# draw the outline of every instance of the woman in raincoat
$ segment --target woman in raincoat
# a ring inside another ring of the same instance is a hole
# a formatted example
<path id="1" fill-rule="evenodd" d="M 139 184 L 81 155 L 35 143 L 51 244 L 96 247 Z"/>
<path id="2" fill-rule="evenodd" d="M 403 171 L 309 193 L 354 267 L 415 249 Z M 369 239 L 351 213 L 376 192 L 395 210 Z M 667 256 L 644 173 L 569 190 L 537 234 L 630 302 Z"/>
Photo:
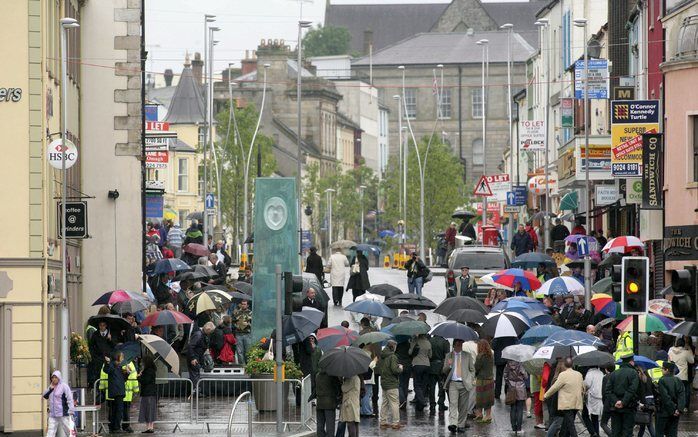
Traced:
<path id="1" fill-rule="evenodd" d="M 360 403 L 361 381 L 360 377 L 356 375 L 345 379 L 341 387 L 342 395 L 342 401 L 340 411 L 339 421 L 345 423 L 347 431 L 349 437 L 358 437 L 360 417 Z"/>

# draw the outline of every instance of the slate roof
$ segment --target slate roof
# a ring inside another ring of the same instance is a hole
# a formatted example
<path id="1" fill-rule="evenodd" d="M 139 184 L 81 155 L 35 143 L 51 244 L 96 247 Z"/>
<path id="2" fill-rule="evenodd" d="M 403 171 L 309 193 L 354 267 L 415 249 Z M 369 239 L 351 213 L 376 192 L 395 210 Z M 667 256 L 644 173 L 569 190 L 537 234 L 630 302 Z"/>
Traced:
<path id="1" fill-rule="evenodd" d="M 513 30 L 518 33 L 534 48 L 538 48 L 538 31 L 535 25 L 536 15 L 539 11 L 549 3 L 549 0 L 532 0 L 528 2 L 481 3 L 483 7 L 496 23 L 500 25 L 510 23 L 514 25 Z"/>
<path id="2" fill-rule="evenodd" d="M 287 59 L 287 77 L 290 79 L 297 79 L 297 61 L 292 59 Z M 248 73 L 244 75 L 239 76 L 233 79 L 234 82 L 253 82 L 257 80 L 257 69 Z M 307 68 L 302 68 L 302 78 L 310 78 L 314 77 L 313 73 L 306 69 Z"/>
<path id="3" fill-rule="evenodd" d="M 205 109 L 204 98 L 200 86 L 193 76 L 191 66 L 185 65 L 171 101 L 168 111 L 164 121 L 175 124 L 188 124 L 203 123 L 205 120 Z"/>
<path id="4" fill-rule="evenodd" d="M 346 27 L 352 36 L 351 43 L 351 50 L 359 53 L 363 53 L 364 30 L 373 30 L 373 45 L 374 51 L 379 50 L 389 45 L 407 38 L 417 33 L 429 31 L 436 23 L 449 4 L 443 3 L 441 4 L 379 4 L 339 5 L 331 4 L 326 7 L 325 26 Z"/>
<path id="5" fill-rule="evenodd" d="M 507 62 L 507 31 L 490 31 L 488 32 L 475 32 L 471 35 L 464 33 L 422 33 L 374 53 L 372 59 L 373 66 L 424 65 L 482 63 L 482 48 L 475 43 L 481 39 L 489 39 L 489 56 L 490 62 Z M 524 62 L 533 54 L 534 50 L 519 34 L 513 33 L 512 38 L 511 52 L 513 62 Z M 369 58 L 365 56 L 354 61 L 351 65 L 360 67 L 369 65 Z"/>

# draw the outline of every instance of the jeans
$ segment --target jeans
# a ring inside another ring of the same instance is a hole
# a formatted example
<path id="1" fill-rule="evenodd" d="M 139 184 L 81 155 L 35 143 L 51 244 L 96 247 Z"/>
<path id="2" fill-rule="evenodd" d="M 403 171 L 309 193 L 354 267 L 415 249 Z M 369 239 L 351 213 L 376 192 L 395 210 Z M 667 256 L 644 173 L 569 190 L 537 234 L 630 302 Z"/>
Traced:
<path id="1" fill-rule="evenodd" d="M 654 423 L 653 418 L 654 417 L 650 417 L 650 421 L 648 425 L 641 424 L 637 426 L 639 426 L 639 430 L 637 436 L 638 437 L 643 437 L 645 432 L 646 427 L 647 428 L 649 432 L 650 437 L 654 437 L 656 436 Z"/>
<path id="2" fill-rule="evenodd" d="M 523 416 L 523 412 L 525 404 L 525 400 L 518 400 L 511 406 L 510 413 L 510 420 L 512 428 L 512 431 L 521 431 L 522 429 Z"/>
<path id="3" fill-rule="evenodd" d="M 413 366 L 415 377 L 414 383 L 416 406 L 417 410 L 423 409 L 427 404 L 428 399 L 425 396 L 427 388 L 428 382 L 431 376 L 429 372 L 430 370 L 429 366 L 419 365 Z"/>
<path id="4" fill-rule="evenodd" d="M 414 293 L 421 296 L 422 294 L 423 280 L 425 279 L 422 277 L 411 277 L 413 278 L 408 278 L 408 289 L 409 293 Z"/>
<path id="5" fill-rule="evenodd" d="M 408 365 L 403 365 L 403 370 L 399 376 L 399 400 L 401 404 L 407 401 L 408 390 L 409 388 L 409 381 L 411 376 L 411 372 L 412 368 Z"/>
<path id="6" fill-rule="evenodd" d="M 236 345 L 237 349 L 236 350 L 236 359 L 238 364 L 246 364 L 246 353 L 250 347 L 251 341 L 251 336 L 250 332 L 245 334 L 237 334 L 236 337 L 237 342 Z"/>
<path id="7" fill-rule="evenodd" d="M 364 386 L 365 388 L 365 392 L 364 396 L 360 400 L 360 415 L 373 415 L 372 402 L 373 384 L 366 384 L 366 382 Z"/>
<path id="8" fill-rule="evenodd" d="M 109 401 L 110 405 L 110 419 L 109 428 L 110 432 L 116 432 L 121 431 L 124 404 L 123 401 L 123 396 L 115 396 L 113 400 Z"/>
<path id="9" fill-rule="evenodd" d="M 335 437 L 335 427 L 336 409 L 316 409 L 317 423 L 317 437 Z"/>

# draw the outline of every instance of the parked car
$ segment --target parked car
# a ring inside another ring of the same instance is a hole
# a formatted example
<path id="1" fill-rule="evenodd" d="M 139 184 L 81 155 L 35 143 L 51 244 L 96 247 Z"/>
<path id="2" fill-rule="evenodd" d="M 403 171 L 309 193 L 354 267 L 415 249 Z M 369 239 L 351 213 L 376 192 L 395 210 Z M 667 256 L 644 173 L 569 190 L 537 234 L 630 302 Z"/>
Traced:
<path id="1" fill-rule="evenodd" d="M 510 261 L 502 247 L 480 246 L 474 245 L 456 248 L 451 254 L 448 261 L 448 266 L 445 278 L 445 283 L 447 290 L 455 288 L 455 278 L 460 275 L 460 271 L 463 266 L 468 266 L 470 269 L 470 274 L 475 277 L 478 284 L 481 277 L 487 274 L 494 273 L 510 267 Z M 486 296 L 487 290 L 483 287 L 478 287 L 478 297 L 483 300 Z"/>

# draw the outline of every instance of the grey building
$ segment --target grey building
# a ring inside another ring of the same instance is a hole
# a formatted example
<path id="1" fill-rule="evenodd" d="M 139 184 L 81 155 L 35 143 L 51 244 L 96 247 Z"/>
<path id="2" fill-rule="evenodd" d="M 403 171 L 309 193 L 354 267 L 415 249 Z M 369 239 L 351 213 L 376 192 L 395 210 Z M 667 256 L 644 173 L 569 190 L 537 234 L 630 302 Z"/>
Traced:
<path id="1" fill-rule="evenodd" d="M 467 180 L 472 181 L 483 173 L 492 174 L 499 173 L 503 152 L 509 145 L 509 128 L 507 108 L 507 35 L 505 31 L 467 32 L 461 33 L 422 33 L 373 53 L 373 57 L 362 57 L 352 63 L 353 76 L 368 77 L 372 68 L 372 84 L 379 89 L 379 99 L 390 108 L 390 154 L 397 153 L 399 144 L 398 123 L 398 101 L 391 97 L 403 95 L 401 66 L 405 66 L 405 85 L 404 96 L 406 104 L 402 109 L 404 121 L 408 118 L 417 141 L 434 133 L 450 143 L 455 153 L 463 162 Z M 519 89 L 525 82 L 525 62 L 535 50 L 520 34 L 512 33 L 511 39 L 512 69 L 512 90 Z M 489 41 L 489 66 L 487 119 L 486 154 L 482 143 L 482 47 L 476 44 L 481 38 Z M 443 83 L 441 111 L 437 110 L 435 79 L 440 86 L 440 74 L 439 64 L 443 65 Z"/>

